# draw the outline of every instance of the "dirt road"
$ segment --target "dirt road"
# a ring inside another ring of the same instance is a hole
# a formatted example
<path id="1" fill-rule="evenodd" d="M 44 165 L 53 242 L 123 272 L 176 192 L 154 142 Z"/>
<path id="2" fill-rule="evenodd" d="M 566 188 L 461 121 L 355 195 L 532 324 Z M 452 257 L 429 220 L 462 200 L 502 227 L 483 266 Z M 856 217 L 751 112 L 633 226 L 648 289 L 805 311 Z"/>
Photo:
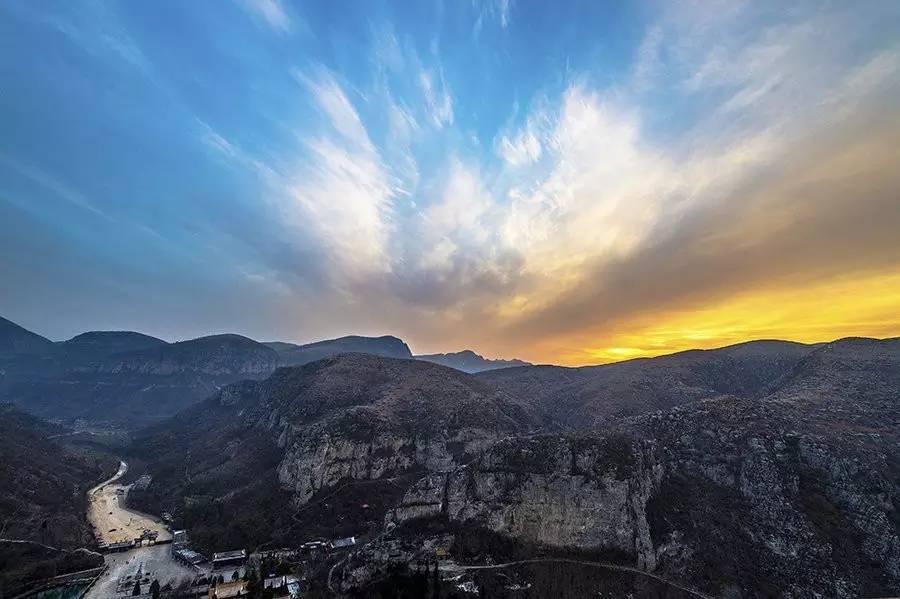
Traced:
<path id="1" fill-rule="evenodd" d="M 88 494 L 89 507 L 88 516 L 98 540 L 108 544 L 136 539 L 146 529 L 158 531 L 158 541 L 171 540 L 171 535 L 162 522 L 151 516 L 125 508 L 123 502 L 131 485 L 115 484 L 127 471 L 127 464 L 123 460 L 115 476 L 90 490 Z"/>

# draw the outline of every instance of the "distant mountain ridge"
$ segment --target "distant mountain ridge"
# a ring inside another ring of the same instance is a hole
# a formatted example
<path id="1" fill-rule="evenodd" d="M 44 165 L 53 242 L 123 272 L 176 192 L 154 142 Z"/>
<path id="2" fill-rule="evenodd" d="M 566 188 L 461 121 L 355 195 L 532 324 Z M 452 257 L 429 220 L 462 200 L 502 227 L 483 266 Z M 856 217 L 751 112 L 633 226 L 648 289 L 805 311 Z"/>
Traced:
<path id="1" fill-rule="evenodd" d="M 173 343 L 134 331 L 89 331 L 62 342 L 53 342 L 4 319 L 0 319 L 0 401 L 10 401 L 39 416 L 67 421 L 81 419 L 133 428 L 167 417 L 211 395 L 223 386 L 239 380 L 266 378 L 280 366 L 298 366 L 345 353 L 358 353 L 404 359 L 414 359 L 409 347 L 402 339 L 389 335 L 377 337 L 348 336 L 306 344 L 279 342 L 260 343 L 244 336 L 232 334 L 214 335 Z"/>
<path id="2" fill-rule="evenodd" d="M 344 353 L 363 353 L 380 356 L 407 359 L 414 357 L 405 341 L 393 336 L 368 337 L 360 336 L 347 336 L 339 338 L 299 345 L 285 342 L 270 342 L 265 344 L 278 352 L 281 366 L 298 366 L 321 359 Z"/>
<path id="3" fill-rule="evenodd" d="M 458 352 L 432 354 L 414 355 L 415 359 L 439 364 L 469 373 L 474 373 L 505 368 L 531 365 L 530 363 L 517 359 L 506 360 L 502 359 L 487 359 L 471 350 L 463 350 Z"/>
<path id="4" fill-rule="evenodd" d="M 397 337 L 347 337 L 304 345 L 281 342 L 260 343 L 238 335 L 215 335 L 173 344 L 129 332 L 90 333 L 56 344 L 8 323 L 6 351 L 0 353 L 0 395 L 49 418 L 104 420 L 125 426 L 151 425 L 135 433 L 134 456 L 153 475 L 149 487 L 128 496 L 136 507 L 155 513 L 169 510 L 203 550 L 356 535 L 361 545 L 327 574 L 343 593 L 360 588 L 394 566 L 421 558 L 420 547 L 453 536 L 452 559 L 501 564 L 537 554 L 611 562 L 719 596 L 749 599 L 762 596 L 851 598 L 898 595 L 900 582 L 900 339 L 847 338 L 817 345 L 768 340 L 582 368 L 521 365 L 468 374 L 459 369 L 497 364 L 472 352 L 439 355 L 458 359 L 453 368 L 420 359 Z M 6 449 L 11 505 L 23 501 L 20 491 L 44 486 L 34 465 L 56 475 L 55 464 L 31 463 L 22 447 L 33 446 L 41 458 L 58 451 L 38 438 L 18 435 L 28 428 L 45 437 L 52 426 L 21 416 L 0 423 L 0 449 Z M 518 589 L 534 584 L 535 596 L 584 596 L 583 578 L 572 568 L 560 573 L 546 589 L 528 568 L 516 572 Z"/>
<path id="5" fill-rule="evenodd" d="M 9 356 L 23 354 L 28 355 L 41 354 L 52 350 L 53 342 L 14 323 L 0 316 L 0 356 Z"/>
<path id="6" fill-rule="evenodd" d="M 231 334 L 214 335 L 112 355 L 101 363 L 97 370 L 101 372 L 116 373 L 171 374 L 189 372 L 194 372 L 212 375 L 245 375 L 249 376 L 269 374 L 278 364 L 277 352 L 247 337 Z"/>
<path id="7" fill-rule="evenodd" d="M 173 343 L 133 331 L 91 331 L 56 344 L 5 319 L 0 319 L 0 401 L 10 401 L 42 417 L 114 423 L 130 428 L 165 418 L 207 397 L 225 385 L 244 379 L 265 379 L 280 366 L 298 366 L 348 352 L 431 362 L 476 375 L 497 388 L 534 405 L 530 406 L 545 422 L 590 428 L 608 418 L 640 414 L 649 409 L 665 409 L 683 402 L 725 394 L 764 394 L 772 383 L 818 346 L 782 341 L 755 341 L 713 350 L 694 350 L 653 359 L 639 359 L 606 365 L 575 368 L 531 365 L 520 360 L 490 360 L 470 350 L 443 354 L 413 355 L 407 343 L 394 336 L 369 337 L 349 336 L 306 344 L 275 342 L 261 343 L 236 334 L 215 335 Z"/>
<path id="8" fill-rule="evenodd" d="M 69 353 L 83 360 L 97 360 L 121 353 L 151 349 L 168 345 L 166 341 L 141 333 L 130 331 L 90 331 L 78 335 L 68 340 L 57 344 Z"/>
<path id="9" fill-rule="evenodd" d="M 805 344 L 793 342 L 764 340 L 748 342 L 716 349 L 686 351 L 654 358 L 642 358 L 603 365 L 582 367 L 540 366 L 485 372 L 476 376 L 513 396 L 523 398 L 539 411 L 550 426 L 563 426 L 578 429 L 594 429 L 609 420 L 639 415 L 654 410 L 671 408 L 687 402 L 727 395 L 754 397 L 765 395 L 780 378 L 791 372 L 805 357 L 819 348 L 822 344 Z"/>

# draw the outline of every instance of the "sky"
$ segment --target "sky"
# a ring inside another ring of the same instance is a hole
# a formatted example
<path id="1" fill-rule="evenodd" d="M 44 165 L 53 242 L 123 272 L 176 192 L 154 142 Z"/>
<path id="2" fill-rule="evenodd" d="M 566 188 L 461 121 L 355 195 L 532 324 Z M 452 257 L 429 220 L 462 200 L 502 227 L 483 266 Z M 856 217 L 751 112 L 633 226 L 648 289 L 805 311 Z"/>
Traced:
<path id="1" fill-rule="evenodd" d="M 515 0 L 391 2 L 253 0 L 61 1 L 5 0 L 0 12 L 0 315 L 55 340 L 87 330 L 134 329 L 174 341 L 223 331 L 297 343 L 348 334 L 401 336 L 416 353 L 473 349 L 487 355 L 578 366 L 773 337 L 814 343 L 847 336 L 900 336 L 900 3 L 893 0 L 790 2 L 704 0 L 628 2 Z"/>

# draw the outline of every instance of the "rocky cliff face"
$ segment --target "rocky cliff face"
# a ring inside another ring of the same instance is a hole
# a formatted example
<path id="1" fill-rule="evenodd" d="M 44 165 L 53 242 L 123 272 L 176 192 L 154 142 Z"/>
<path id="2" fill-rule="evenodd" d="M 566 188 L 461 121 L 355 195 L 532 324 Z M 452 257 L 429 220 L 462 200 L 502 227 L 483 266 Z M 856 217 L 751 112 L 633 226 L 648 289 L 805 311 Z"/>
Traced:
<path id="1" fill-rule="evenodd" d="M 285 454 L 278 467 L 278 478 L 282 486 L 292 492 L 297 503 L 302 504 L 320 489 L 331 487 L 343 480 L 369 480 L 417 469 L 441 471 L 453 468 L 466 456 L 476 455 L 493 440 L 525 430 L 528 425 L 528 416 L 516 405 L 484 385 L 448 369 L 410 361 L 394 360 L 359 354 L 350 354 L 327 360 L 299 369 L 285 369 L 256 387 L 254 399 L 263 407 L 255 425 L 267 429 Z M 231 402 L 230 390 L 224 390 L 220 401 Z M 439 404 L 431 399 L 441 397 Z"/>
<path id="2" fill-rule="evenodd" d="M 474 454 L 486 448 L 498 436 L 483 429 L 463 429 L 450 434 L 440 434 L 430 439 L 384 435 L 368 440 L 353 439 L 328 431 L 322 427 L 289 430 L 284 437 L 285 455 L 278 468 L 278 478 L 283 487 L 291 491 L 297 504 L 302 505 L 319 490 L 333 487 L 345 480 L 363 481 L 377 479 L 412 470 L 443 471 L 456 467 L 458 458 L 467 454 Z"/>
<path id="3" fill-rule="evenodd" d="M 410 519 L 443 515 L 452 521 L 479 526 L 528 542 L 564 547 L 617 550 L 635 556 L 640 567 L 653 570 L 656 564 L 647 516 L 646 506 L 659 484 L 664 471 L 652 443 L 632 446 L 621 438 L 569 439 L 542 437 L 506 440 L 493 446 L 474 463 L 448 473 L 433 473 L 422 478 L 407 492 L 402 501 L 388 516 L 389 521 L 401 523 Z"/>
<path id="4" fill-rule="evenodd" d="M 515 368 L 525 384 L 498 383 L 421 362 L 349 355 L 276 372 L 269 380 L 232 385 L 198 408 L 198 423 L 183 418 L 148 448 L 170 454 L 168 467 L 153 477 L 159 496 L 186 502 L 164 507 L 177 513 L 191 513 L 184 505 L 212 501 L 223 515 L 224 527 L 254 506 L 234 492 L 270 475 L 269 496 L 284 502 L 272 512 L 292 514 L 286 530 L 308 531 L 314 523 L 324 530 L 380 538 L 393 526 L 398 539 L 424 527 L 447 534 L 470 530 L 485 530 L 526 547 L 614 556 L 619 562 L 722 597 L 836 597 L 885 596 L 900 590 L 900 345 L 897 341 L 847 340 L 819 347 L 769 345 L 731 349 L 726 355 L 692 354 L 602 375 L 635 402 L 619 417 L 625 398 L 615 398 L 602 417 L 573 426 L 566 405 L 583 411 L 610 395 L 608 388 L 592 400 L 583 373 L 553 370 L 553 406 L 535 406 L 542 396 L 516 397 L 508 388 L 527 389 L 545 380 L 546 368 Z M 262 446 L 268 449 L 265 470 L 247 468 Z M 665 408 L 655 410 L 650 392 L 666 388 L 677 390 L 660 400 Z M 352 580 L 358 583 L 374 571 L 355 560 Z M 410 541 L 399 559 L 414 559 L 419 541 Z M 536 432 L 554 414 L 561 417 L 546 427 L 556 432 Z M 566 388 L 576 393 L 568 403 L 559 393 Z"/>
<path id="5" fill-rule="evenodd" d="M 240 383 L 227 387 L 186 415 L 153 431 L 141 445 L 159 466 L 155 471 L 154 484 L 160 497 L 173 499 L 205 496 L 231 502 L 234 485 L 245 486 L 255 477 L 269 476 L 296 510 L 317 495 L 349 483 L 412 478 L 424 472 L 450 470 L 478 455 L 498 439 L 526 433 L 533 424 L 527 412 L 491 387 L 457 371 L 427 363 L 350 353 L 300 367 L 280 369 L 266 381 Z M 265 472 L 244 470 L 246 452 L 258 452 L 260 438 L 266 439 L 277 456 Z M 238 499 L 229 510 L 251 509 Z M 173 504 L 166 507 L 177 513 L 184 505 Z M 181 478 L 187 473 L 190 483 Z"/>
<path id="6" fill-rule="evenodd" d="M 804 433 L 752 421 L 755 414 L 728 405 L 734 400 L 724 400 L 701 410 L 687 409 L 624 426 L 615 437 L 563 438 L 556 436 L 506 440 L 493 446 L 471 465 L 450 472 L 429 474 L 418 481 L 388 515 L 386 521 L 401 524 L 418 519 L 444 517 L 465 527 L 478 526 L 523 541 L 562 548 L 622 552 L 640 568 L 686 582 L 716 595 L 752 597 L 763 588 L 777 595 L 797 597 L 855 597 L 887 592 L 900 585 L 898 532 L 896 470 L 857 444 L 829 444 Z M 647 430 L 656 430 L 652 440 L 641 439 Z"/>
<path id="7" fill-rule="evenodd" d="M 411 486 L 385 520 L 399 525 L 443 517 L 456 526 L 485 528 L 522 541 L 564 549 L 624 551 L 639 568 L 687 583 L 717 596 L 859 597 L 888 595 L 900 588 L 900 487 L 900 426 L 900 342 L 850 339 L 829 344 L 771 368 L 772 381 L 753 384 L 768 394 L 721 395 L 638 417 L 610 422 L 601 436 L 546 435 L 502 440 L 465 467 L 425 476 Z"/>

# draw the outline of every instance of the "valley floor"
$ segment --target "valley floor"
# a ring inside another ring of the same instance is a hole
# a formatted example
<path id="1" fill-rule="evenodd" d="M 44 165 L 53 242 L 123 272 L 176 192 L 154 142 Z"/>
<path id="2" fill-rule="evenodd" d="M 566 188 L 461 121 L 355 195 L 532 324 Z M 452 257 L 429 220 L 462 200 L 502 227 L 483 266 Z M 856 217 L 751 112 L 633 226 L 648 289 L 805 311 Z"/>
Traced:
<path id="1" fill-rule="evenodd" d="M 122 503 L 130 486 L 115 483 L 127 472 L 127 465 L 124 461 L 120 463 L 119 471 L 110 479 L 90 490 L 88 494 L 89 505 L 88 516 L 99 542 L 107 544 L 133 540 L 138 537 L 147 529 L 158 533 L 157 541 L 161 542 L 171 540 L 172 536 L 166 526 L 159 520 L 149 515 L 127 509 Z"/>

